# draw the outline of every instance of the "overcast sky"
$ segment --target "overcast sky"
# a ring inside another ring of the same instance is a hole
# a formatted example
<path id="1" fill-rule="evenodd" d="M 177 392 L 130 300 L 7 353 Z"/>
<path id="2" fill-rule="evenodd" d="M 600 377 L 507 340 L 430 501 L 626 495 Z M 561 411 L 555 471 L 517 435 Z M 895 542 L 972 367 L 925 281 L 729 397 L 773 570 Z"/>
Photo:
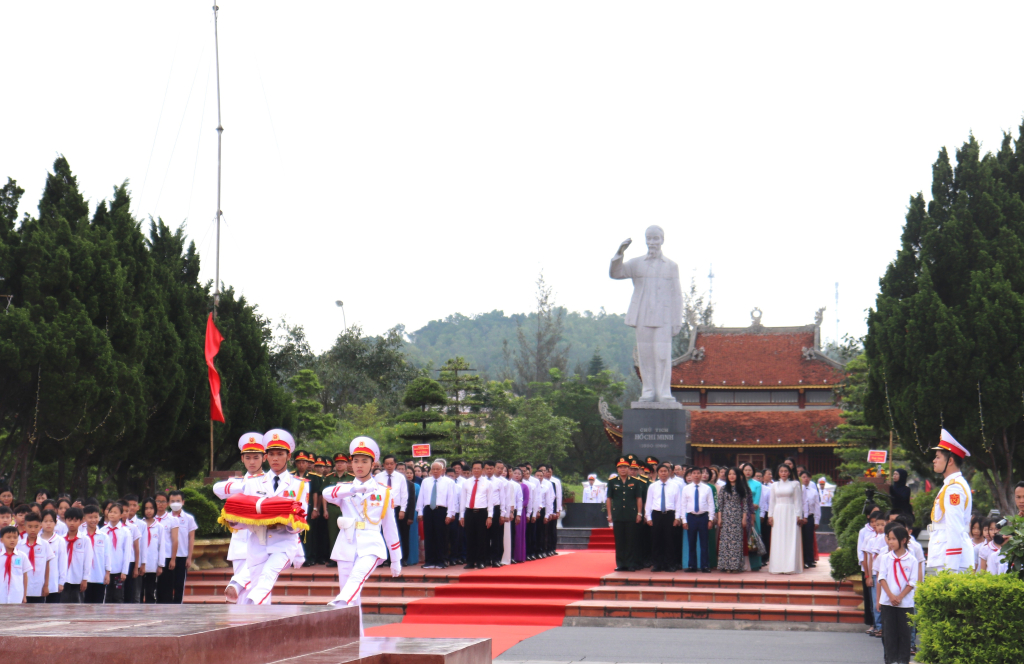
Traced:
<path id="1" fill-rule="evenodd" d="M 344 300 L 348 323 L 377 334 L 400 322 L 410 330 L 454 312 L 527 311 L 533 307 L 534 282 L 542 269 L 560 304 L 574 310 L 625 312 L 631 287 L 608 279 L 608 262 L 621 240 L 634 238 L 626 258 L 640 254 L 645 226 L 656 222 L 666 229 L 665 253 L 705 291 L 712 263 L 717 324 L 748 325 L 752 307 L 762 308 L 764 325 L 807 324 L 818 307 L 826 306 L 824 335 L 835 337 L 835 282 L 840 282 L 840 334 L 863 335 L 865 310 L 874 303 L 879 278 L 894 256 L 909 195 L 930 189 L 931 165 L 942 145 L 954 149 L 973 131 L 986 149 L 997 150 L 1004 130 L 1016 131 L 1024 112 L 1019 32 L 1024 3 L 922 3 L 454 2 L 271 3 L 227 0 L 220 3 L 221 94 L 224 132 L 221 276 L 270 316 L 304 324 L 315 349 L 327 348 L 343 324 L 334 300 Z M 201 251 L 204 278 L 213 279 L 216 178 L 216 101 L 211 0 L 169 2 L 7 2 L 0 7 L 4 80 L 0 178 L 13 177 L 26 189 L 20 212 L 34 214 L 48 169 L 59 152 L 66 156 L 93 206 L 127 178 L 138 217 L 159 216 L 174 227 L 183 223 Z"/>

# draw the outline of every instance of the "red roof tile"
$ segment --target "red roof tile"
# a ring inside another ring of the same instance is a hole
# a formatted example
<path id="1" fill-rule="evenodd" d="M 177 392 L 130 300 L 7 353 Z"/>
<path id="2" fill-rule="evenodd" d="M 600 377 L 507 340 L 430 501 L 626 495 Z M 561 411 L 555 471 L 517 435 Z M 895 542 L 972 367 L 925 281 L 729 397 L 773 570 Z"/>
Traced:
<path id="1" fill-rule="evenodd" d="M 814 333 L 812 327 L 797 331 L 748 333 L 739 331 L 721 332 L 699 330 L 694 348 L 704 348 L 704 357 L 700 360 L 687 360 L 672 368 L 672 387 L 708 385 L 706 386 L 733 386 L 756 387 L 836 384 L 842 381 L 844 375 L 824 360 L 805 360 L 802 353 L 804 348 L 814 348 Z"/>
<path id="2" fill-rule="evenodd" d="M 696 446 L 704 444 L 747 446 L 788 445 L 792 446 L 831 443 L 835 440 L 826 441 L 824 435 L 841 423 L 840 410 L 831 408 L 822 410 L 739 412 L 691 411 L 690 444 Z"/>

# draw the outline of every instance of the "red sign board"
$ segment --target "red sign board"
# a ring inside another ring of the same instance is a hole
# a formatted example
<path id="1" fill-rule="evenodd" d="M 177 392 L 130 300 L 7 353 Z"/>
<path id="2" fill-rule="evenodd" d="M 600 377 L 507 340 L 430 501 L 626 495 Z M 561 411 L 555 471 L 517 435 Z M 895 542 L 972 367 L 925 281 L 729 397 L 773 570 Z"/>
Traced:
<path id="1" fill-rule="evenodd" d="M 412 447 L 412 456 L 416 458 L 428 457 L 431 456 L 431 448 L 430 444 L 414 444 Z"/>
<path id="2" fill-rule="evenodd" d="M 868 454 L 867 462 L 873 464 L 885 464 L 887 461 L 887 451 L 883 450 L 870 450 Z"/>

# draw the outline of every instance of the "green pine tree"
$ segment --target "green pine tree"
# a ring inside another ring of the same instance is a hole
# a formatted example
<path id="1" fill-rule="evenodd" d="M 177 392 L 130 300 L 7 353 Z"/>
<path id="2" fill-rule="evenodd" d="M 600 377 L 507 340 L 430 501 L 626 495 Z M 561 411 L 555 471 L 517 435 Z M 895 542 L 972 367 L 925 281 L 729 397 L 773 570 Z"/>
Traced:
<path id="1" fill-rule="evenodd" d="M 904 443 L 924 463 L 943 426 L 973 451 L 969 466 L 979 470 L 1002 511 L 1013 509 L 1012 490 L 1024 458 L 1020 444 L 1024 423 L 1024 265 L 1024 135 L 1015 140 L 1006 133 L 998 152 L 984 154 L 973 135 L 957 150 L 955 168 L 944 148 L 933 166 L 932 200 L 926 203 L 921 192 L 911 198 L 899 250 L 881 280 L 875 308 L 869 312 L 865 344 L 870 370 L 865 410 L 866 422 L 887 431 L 890 421 Z"/>

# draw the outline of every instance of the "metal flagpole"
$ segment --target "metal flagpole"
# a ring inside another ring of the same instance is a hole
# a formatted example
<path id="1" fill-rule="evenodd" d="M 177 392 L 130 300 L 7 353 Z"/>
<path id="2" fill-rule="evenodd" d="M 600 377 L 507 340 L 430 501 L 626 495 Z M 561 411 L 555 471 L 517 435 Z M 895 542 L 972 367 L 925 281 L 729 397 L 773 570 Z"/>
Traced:
<path id="1" fill-rule="evenodd" d="M 219 43 L 217 27 L 219 6 L 213 5 L 214 22 L 217 104 L 218 125 L 216 129 L 218 137 L 217 182 L 216 238 L 215 281 L 213 308 L 213 319 L 217 318 L 217 307 L 219 303 L 219 283 L 220 225 L 222 213 L 221 208 L 221 160 L 223 127 L 221 121 L 220 87 L 219 80 Z M 212 476 L 214 469 L 214 422 L 211 412 L 210 427 L 210 472 Z"/>

